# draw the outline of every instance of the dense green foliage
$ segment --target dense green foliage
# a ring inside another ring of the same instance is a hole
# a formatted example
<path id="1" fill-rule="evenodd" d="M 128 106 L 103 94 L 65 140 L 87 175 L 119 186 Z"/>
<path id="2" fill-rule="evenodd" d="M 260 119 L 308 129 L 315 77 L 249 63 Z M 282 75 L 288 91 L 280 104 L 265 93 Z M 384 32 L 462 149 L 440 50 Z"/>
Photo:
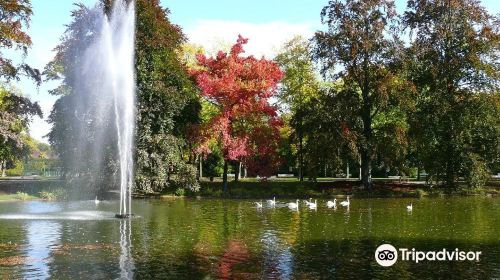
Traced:
<path id="1" fill-rule="evenodd" d="M 295 39 L 285 44 L 283 51 L 276 58 L 286 74 L 281 89 L 281 102 L 293 133 L 286 134 L 289 147 L 282 147 L 285 156 L 296 153 L 295 163 L 299 166 L 299 178 L 304 171 L 312 181 L 319 176 L 335 175 L 349 172 L 360 167 L 362 182 L 365 188 L 370 188 L 372 173 L 377 176 L 398 175 L 416 175 L 424 170 L 430 175 L 427 179 L 453 187 L 462 176 L 470 186 L 483 186 L 491 174 L 498 172 L 500 149 L 499 141 L 498 52 L 498 18 L 490 15 L 475 1 L 408 1 L 408 7 L 400 22 L 392 1 L 376 0 L 365 1 L 349 0 L 328 1 L 321 14 L 326 30 L 317 32 L 313 40 L 312 58 L 320 64 L 325 82 L 319 83 L 311 72 L 311 64 L 306 43 Z M 399 38 L 409 35 L 408 45 Z M 311 95 L 311 88 L 316 89 Z M 308 84 L 319 84 L 313 87 Z"/>
<path id="2" fill-rule="evenodd" d="M 428 173 L 438 181 L 443 181 L 450 186 L 454 186 L 459 177 L 465 177 L 470 186 L 483 185 L 494 165 L 499 163 L 500 147 L 499 139 L 500 129 L 500 113 L 499 90 L 500 74 L 498 60 L 500 37 L 498 19 L 489 15 L 476 1 L 459 0 L 455 1 L 409 1 L 407 10 L 404 17 L 404 24 L 413 34 L 408 60 L 410 66 L 412 83 L 418 88 L 417 111 L 412 115 L 411 128 L 415 141 L 415 152 L 418 159 Z"/>
<path id="3" fill-rule="evenodd" d="M 400 54 L 402 49 L 402 45 L 395 30 L 396 14 L 393 2 L 384 0 L 372 0 L 366 1 L 349 0 L 345 1 L 331 1 L 321 12 L 323 23 L 327 25 L 327 31 L 318 31 L 314 39 L 315 45 L 314 58 L 322 64 L 322 71 L 327 78 L 341 81 L 342 85 L 338 92 L 339 100 L 342 104 L 338 115 L 351 115 L 349 119 L 342 123 L 337 123 L 337 127 L 342 124 L 343 134 L 355 142 L 361 165 L 362 180 L 364 188 L 370 188 L 373 162 L 380 148 L 386 147 L 385 140 L 395 138 L 401 139 L 405 131 L 400 122 L 391 120 L 396 116 L 404 114 L 402 111 L 407 104 L 406 95 L 409 88 L 404 77 L 400 77 L 401 69 Z"/>
<path id="4" fill-rule="evenodd" d="M 0 168 L 1 176 L 5 176 L 5 170 L 11 168 L 15 167 L 15 163 L 26 156 L 30 154 L 30 148 L 29 143 L 31 139 L 27 134 L 28 125 L 33 116 L 42 116 L 41 109 L 37 103 L 33 103 L 28 99 L 17 94 L 12 90 L 10 90 L 0 85 Z"/>
<path id="5" fill-rule="evenodd" d="M 304 175 L 304 138 L 308 136 L 303 134 L 306 129 L 303 121 L 306 117 L 306 104 L 312 101 L 318 94 L 319 86 L 311 59 L 311 49 L 308 43 L 302 37 L 295 37 L 284 45 L 282 50 L 275 59 L 279 64 L 284 73 L 284 77 L 281 83 L 279 98 L 282 106 L 286 113 L 290 114 L 293 118 L 289 121 L 294 133 L 289 136 L 294 138 L 297 148 L 297 154 L 299 169 L 299 178 L 302 182 Z"/>
<path id="6" fill-rule="evenodd" d="M 198 123 L 198 112 L 200 108 L 195 89 L 187 74 L 185 67 L 179 58 L 178 51 L 185 39 L 179 27 L 171 23 L 168 19 L 168 11 L 161 8 L 158 1 L 138 0 L 136 4 L 137 21 L 136 44 L 137 113 L 136 158 L 136 186 L 139 190 L 148 191 L 158 191 L 168 186 L 170 180 L 174 178 L 174 184 L 193 189 L 197 189 L 196 172 L 193 166 L 186 163 L 183 150 L 187 145 L 187 130 L 190 123 Z M 171 173 L 178 173 L 173 177 Z"/>

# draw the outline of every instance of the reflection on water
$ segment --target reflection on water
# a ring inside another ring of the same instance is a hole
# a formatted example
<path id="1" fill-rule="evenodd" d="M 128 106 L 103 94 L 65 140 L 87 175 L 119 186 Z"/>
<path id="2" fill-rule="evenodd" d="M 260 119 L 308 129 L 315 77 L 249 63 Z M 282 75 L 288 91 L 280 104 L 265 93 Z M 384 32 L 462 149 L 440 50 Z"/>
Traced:
<path id="1" fill-rule="evenodd" d="M 24 278 L 48 279 L 50 277 L 50 273 L 48 264 L 53 261 L 51 254 L 52 250 L 59 242 L 61 231 L 61 226 L 59 223 L 50 221 L 34 221 L 26 224 L 26 237 L 27 245 L 25 251 L 27 258 L 23 268 Z"/>
<path id="2" fill-rule="evenodd" d="M 51 203 L 47 202 L 18 202 L 0 203 L 0 279 L 132 279 L 319 279 L 366 279 L 381 278 L 414 279 L 449 278 L 452 270 L 456 279 L 500 279 L 500 241 L 498 236 L 500 205 L 499 198 L 472 198 L 430 199 L 352 199 L 349 207 L 327 208 L 326 201 L 318 201 L 317 211 L 301 205 L 299 211 L 291 210 L 286 206 L 287 200 L 279 201 L 274 208 L 266 204 L 262 209 L 256 209 L 253 201 L 201 199 L 149 200 L 134 201 L 133 208 L 141 218 L 122 220 L 108 218 L 119 207 L 118 202 L 104 202 L 97 205 L 90 202 Z M 418 264 L 399 261 L 391 268 L 382 268 L 374 261 L 374 251 L 381 243 L 389 243 L 398 248 L 414 248 L 425 251 L 458 248 L 462 250 L 482 251 L 481 262 L 423 262 Z M 408 213 L 406 206 L 413 201 L 413 211 Z M 31 216 L 31 219 L 16 218 L 12 215 Z M 69 219 L 68 216 L 89 217 L 94 218 Z"/>
<path id="3" fill-rule="evenodd" d="M 122 219 L 120 222 L 120 256 L 119 260 L 120 272 L 120 279 L 132 279 L 133 277 L 134 264 L 131 252 L 132 248 L 131 235 L 131 219 Z"/>

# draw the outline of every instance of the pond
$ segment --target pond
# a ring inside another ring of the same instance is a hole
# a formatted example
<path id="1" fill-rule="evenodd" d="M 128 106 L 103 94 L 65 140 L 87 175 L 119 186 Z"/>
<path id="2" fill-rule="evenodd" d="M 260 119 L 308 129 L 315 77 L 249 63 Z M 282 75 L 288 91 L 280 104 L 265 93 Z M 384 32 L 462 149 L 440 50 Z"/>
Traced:
<path id="1" fill-rule="evenodd" d="M 469 197 L 464 198 L 390 199 L 351 199 L 350 207 L 327 208 L 324 200 L 318 201 L 318 210 L 310 210 L 301 202 L 299 211 L 290 210 L 284 203 L 290 200 L 279 200 L 275 208 L 267 205 L 258 210 L 252 200 L 186 199 L 154 200 L 135 200 L 132 206 L 137 217 L 127 220 L 118 220 L 113 218 L 118 206 L 118 201 L 105 201 L 96 205 L 93 201 L 65 202 L 48 202 L 40 201 L 0 203 L 0 279 L 128 279 L 368 279 L 372 278 L 419 279 L 439 278 L 452 279 L 498 279 L 500 275 L 500 202 L 499 198 Z M 414 248 L 418 251 L 460 250 L 482 252 L 479 261 L 422 261 L 418 263 L 399 260 L 391 267 L 381 267 L 374 259 L 376 247 L 387 242 L 398 248 Z M 405 206 L 413 202 L 413 212 L 408 212 Z"/>

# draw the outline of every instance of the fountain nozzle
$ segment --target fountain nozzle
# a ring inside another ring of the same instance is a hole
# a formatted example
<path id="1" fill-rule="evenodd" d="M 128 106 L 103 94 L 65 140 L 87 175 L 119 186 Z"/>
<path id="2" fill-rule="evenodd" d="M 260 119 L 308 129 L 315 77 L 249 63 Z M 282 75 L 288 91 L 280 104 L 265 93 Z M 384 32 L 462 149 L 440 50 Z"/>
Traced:
<path id="1" fill-rule="evenodd" d="M 115 213 L 115 218 L 122 219 L 132 218 L 136 215 L 129 213 L 125 213 L 121 214 L 117 213 L 116 215 Z"/>

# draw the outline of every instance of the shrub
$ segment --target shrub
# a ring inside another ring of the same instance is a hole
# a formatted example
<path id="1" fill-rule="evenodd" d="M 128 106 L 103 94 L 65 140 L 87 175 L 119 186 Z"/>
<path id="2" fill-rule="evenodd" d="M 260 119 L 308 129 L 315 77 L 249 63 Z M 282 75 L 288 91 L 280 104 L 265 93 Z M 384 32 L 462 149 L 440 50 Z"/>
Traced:
<path id="1" fill-rule="evenodd" d="M 67 193 L 66 189 L 62 188 L 57 188 L 51 191 L 41 191 L 39 194 L 42 199 L 49 200 L 63 200 L 67 199 Z"/>
<path id="2" fill-rule="evenodd" d="M 176 176 L 172 178 L 172 183 L 174 187 L 186 189 L 191 191 L 196 192 L 199 190 L 200 184 L 199 186 L 199 181 L 197 179 L 197 170 L 193 165 L 189 164 L 179 164 Z"/>
<path id="3" fill-rule="evenodd" d="M 16 195 L 17 199 L 24 200 L 28 200 L 30 197 L 30 195 L 24 192 L 17 192 Z"/>
<path id="4" fill-rule="evenodd" d="M 181 188 L 177 188 L 174 194 L 176 195 L 174 196 L 184 196 L 185 194 L 185 189 Z"/>
<path id="5" fill-rule="evenodd" d="M 428 195 L 428 194 L 425 190 L 421 189 L 417 189 L 416 192 L 416 196 L 420 198 Z"/>
<path id="6" fill-rule="evenodd" d="M 471 188 L 479 188 L 483 187 L 486 183 L 489 177 L 489 174 L 486 166 L 485 163 L 476 156 L 477 157 L 471 157 L 471 160 L 468 168 L 469 170 L 468 174 L 466 176 L 467 185 Z"/>
<path id="7" fill-rule="evenodd" d="M 41 191 L 39 194 L 40 198 L 41 198 L 45 200 L 56 200 L 56 195 L 54 193 L 47 191 Z"/>

